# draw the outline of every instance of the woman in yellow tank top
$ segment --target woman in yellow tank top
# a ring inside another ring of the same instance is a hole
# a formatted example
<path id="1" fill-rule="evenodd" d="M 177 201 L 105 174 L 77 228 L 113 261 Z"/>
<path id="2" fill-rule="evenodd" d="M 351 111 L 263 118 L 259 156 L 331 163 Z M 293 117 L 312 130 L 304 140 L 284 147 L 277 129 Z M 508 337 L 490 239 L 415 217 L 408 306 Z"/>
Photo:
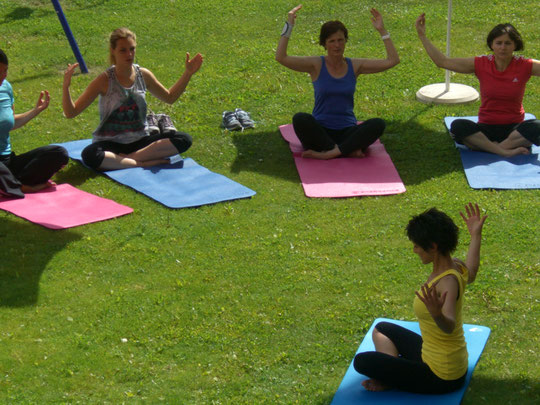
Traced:
<path id="1" fill-rule="evenodd" d="M 460 213 L 467 226 L 471 238 L 465 263 L 450 256 L 458 244 L 458 228 L 446 214 L 434 208 L 412 218 L 406 228 L 407 234 L 413 245 L 413 252 L 417 254 L 423 264 L 432 264 L 432 271 L 427 280 L 416 293 L 413 306 L 420 325 L 421 336 L 397 325 L 387 322 L 379 322 L 372 333 L 376 351 L 360 353 L 355 357 L 354 366 L 357 371 L 369 377 L 363 384 L 367 390 L 376 391 L 395 388 L 405 391 L 424 393 L 445 393 L 458 389 L 465 380 L 468 364 L 468 355 L 462 327 L 462 309 L 463 297 L 466 285 L 474 281 L 479 267 L 479 263 L 482 228 L 487 216 L 481 216 L 478 205 L 469 203 L 465 208 L 466 213 Z"/>

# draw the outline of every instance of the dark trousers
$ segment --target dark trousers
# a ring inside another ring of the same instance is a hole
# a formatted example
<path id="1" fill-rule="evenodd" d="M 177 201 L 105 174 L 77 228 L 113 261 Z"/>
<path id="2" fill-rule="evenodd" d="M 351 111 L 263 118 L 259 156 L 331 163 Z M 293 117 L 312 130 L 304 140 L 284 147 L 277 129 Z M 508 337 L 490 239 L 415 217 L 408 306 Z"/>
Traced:
<path id="1" fill-rule="evenodd" d="M 177 131 L 173 134 L 164 135 L 160 134 L 145 136 L 134 142 L 125 144 L 111 141 L 102 141 L 94 142 L 86 147 L 82 152 L 82 159 L 85 165 L 98 171 L 105 156 L 106 150 L 115 154 L 129 154 L 141 149 L 161 139 L 169 139 L 179 153 L 183 153 L 191 147 L 192 143 L 192 139 L 189 134 Z"/>
<path id="2" fill-rule="evenodd" d="M 34 149 L 28 152 L 18 155 L 12 153 L 8 156 L 0 156 L 0 195 L 23 198 L 24 196 L 20 189 L 21 185 L 33 186 L 45 183 L 57 172 L 68 163 L 69 158 L 67 151 L 63 147 L 56 145 L 49 145 Z"/>
<path id="3" fill-rule="evenodd" d="M 443 380 L 433 373 L 427 364 L 423 362 L 421 357 L 422 337 L 414 332 L 395 324 L 387 322 L 380 322 L 374 327 L 380 332 L 390 339 L 396 347 L 399 353 L 399 358 L 379 352 L 366 352 L 357 354 L 354 360 L 354 369 L 360 373 L 377 380 L 390 387 L 409 392 L 432 394 L 440 394 L 453 391 L 461 387 L 464 383 L 466 374 L 455 380 Z"/>
<path id="4" fill-rule="evenodd" d="M 452 122 L 450 131 L 453 136 L 455 141 L 462 144 L 464 139 L 469 136 L 476 133 L 481 132 L 491 141 L 500 143 L 505 139 L 515 130 L 519 132 L 522 136 L 530 142 L 536 145 L 540 145 L 540 120 L 536 119 L 528 120 L 522 122 L 518 124 L 496 125 L 482 124 L 466 119 L 457 119 Z"/>
<path id="5" fill-rule="evenodd" d="M 379 118 L 373 118 L 354 126 L 338 130 L 326 128 L 317 122 L 313 115 L 306 113 L 296 113 L 293 118 L 293 126 L 296 134 L 304 148 L 320 152 L 330 150 L 337 145 L 344 157 L 357 150 L 365 151 L 369 145 L 373 144 L 383 133 L 385 128 L 385 121 Z"/>

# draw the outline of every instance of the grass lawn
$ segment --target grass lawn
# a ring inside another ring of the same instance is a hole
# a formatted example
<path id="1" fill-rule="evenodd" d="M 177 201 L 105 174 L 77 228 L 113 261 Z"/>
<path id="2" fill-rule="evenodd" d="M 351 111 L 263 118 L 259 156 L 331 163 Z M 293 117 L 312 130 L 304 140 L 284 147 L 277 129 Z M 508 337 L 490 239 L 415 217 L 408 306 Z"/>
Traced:
<path id="1" fill-rule="evenodd" d="M 465 322 L 490 326 L 492 333 L 462 404 L 540 404 L 539 336 L 540 190 L 473 190 L 467 184 L 458 154 L 442 123 L 445 115 L 475 115 L 480 103 L 457 106 L 429 106 L 415 101 L 415 92 L 424 85 L 444 81 L 444 72 L 431 63 L 415 33 L 414 20 L 426 10 L 428 35 L 441 50 L 445 48 L 447 1 L 381 0 L 374 5 L 381 11 L 402 60 L 401 64 L 387 72 L 359 77 L 355 111 L 359 119 L 380 116 L 388 122 L 382 139 L 408 190 L 395 196 L 336 199 L 309 199 L 304 196 L 289 149 L 278 133 L 278 126 L 289 122 L 294 112 L 312 110 L 313 92 L 308 76 L 289 71 L 274 61 L 274 51 L 287 13 L 295 4 L 287 1 L 173 0 L 64 0 L 62 5 L 91 73 L 73 77 L 72 92 L 77 96 L 107 64 L 109 32 L 126 25 L 138 35 L 137 63 L 148 68 L 168 87 L 182 74 L 185 51 L 203 53 L 206 60 L 179 101 L 170 107 L 148 96 L 151 109 L 172 115 L 177 127 L 193 135 L 195 143 L 185 156 L 258 192 L 253 198 L 191 209 L 171 210 L 72 161 L 55 179 L 135 208 L 132 215 L 62 231 L 48 230 L 0 211 L 0 403 L 181 403 L 222 404 L 285 403 L 329 404 L 366 330 L 377 316 L 413 320 L 412 303 L 414 292 L 428 275 L 431 267 L 421 265 L 403 231 L 409 217 L 435 205 L 461 224 L 459 210 L 469 201 L 477 202 L 490 214 L 485 227 L 481 268 L 476 282 L 466 292 Z M 62 71 L 75 60 L 49 0 L 0 0 L 1 46 L 10 59 L 8 79 L 14 87 L 17 113 L 32 108 L 41 89 L 51 91 L 51 107 L 21 130 L 12 133 L 13 148 L 19 153 L 44 144 L 88 138 L 98 122 L 97 102 L 73 121 L 63 118 L 61 106 Z M 452 55 L 469 56 L 486 53 L 485 37 L 495 23 L 512 21 L 524 37 L 526 56 L 538 59 L 540 44 L 538 1 L 454 1 Z M 312 55 L 323 53 L 316 40 L 322 21 L 340 19 L 349 27 L 348 57 L 383 57 L 385 48 L 369 20 L 369 3 L 343 0 L 305 1 L 288 48 L 291 54 Z M 258 122 L 255 130 L 230 134 L 219 128 L 222 111 L 242 107 Z M 540 116 L 540 79 L 531 78 L 524 99 L 525 110 Z M 452 81 L 479 87 L 474 75 L 454 74 Z M 456 256 L 465 256 L 468 237 L 464 229 Z"/>

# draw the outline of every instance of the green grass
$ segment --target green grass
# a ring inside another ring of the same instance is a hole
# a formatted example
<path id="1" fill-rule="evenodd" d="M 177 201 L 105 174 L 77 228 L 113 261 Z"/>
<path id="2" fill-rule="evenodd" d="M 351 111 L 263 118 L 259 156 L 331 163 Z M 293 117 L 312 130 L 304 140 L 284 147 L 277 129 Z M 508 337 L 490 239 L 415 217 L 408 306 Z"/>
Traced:
<path id="1" fill-rule="evenodd" d="M 287 70 L 274 61 L 274 51 L 287 11 L 295 5 L 281 0 L 252 2 L 144 0 L 128 3 L 118 0 L 74 0 L 61 2 L 91 73 L 74 77 L 72 89 L 76 95 L 107 65 L 107 36 L 116 26 L 128 26 L 138 34 L 138 63 L 150 69 L 169 87 L 183 71 L 184 52 L 203 52 L 206 61 L 178 103 L 168 107 L 149 96 L 151 109 L 169 113 L 180 128 L 194 135 L 195 143 L 186 156 L 257 191 L 254 198 L 192 209 L 170 210 L 71 161 L 56 179 L 135 208 L 133 215 L 63 231 L 50 231 L 0 211 L 0 403 L 199 403 L 203 404 L 300 403 L 329 404 L 361 339 L 377 316 L 412 320 L 412 294 L 425 279 L 430 267 L 422 267 L 403 232 L 409 217 L 435 205 L 460 222 L 459 211 L 467 201 L 477 201 L 488 213 L 479 278 L 466 292 L 465 322 L 490 326 L 492 333 L 462 404 L 531 404 L 540 402 L 538 356 L 540 254 L 538 250 L 539 190 L 471 190 L 467 184 L 458 155 L 441 121 L 445 115 L 475 115 L 479 102 L 461 106 L 428 106 L 415 101 L 415 91 L 425 84 L 444 81 L 444 73 L 430 62 L 414 32 L 414 19 L 424 8 L 418 0 L 381 1 L 377 3 L 403 62 L 388 72 L 360 77 L 355 103 L 358 118 L 381 116 L 388 121 L 383 141 L 408 190 L 396 196 L 343 199 L 305 199 L 287 144 L 281 138 L 276 127 L 290 121 L 293 113 L 312 109 L 312 88 L 307 76 Z M 9 79 L 15 91 L 17 113 L 33 107 L 40 89 L 51 91 L 52 105 L 42 115 L 11 135 L 16 152 L 49 143 L 88 138 L 98 122 L 97 103 L 73 121 L 63 118 L 61 111 L 62 71 L 74 58 L 49 0 L 0 0 L 1 46 L 10 58 Z M 526 44 L 524 55 L 535 58 L 540 48 L 537 2 L 526 0 L 513 7 L 509 1 L 454 2 L 452 55 L 467 56 L 486 53 L 485 36 L 494 23 L 512 21 L 521 32 Z M 369 5 L 353 1 L 316 1 L 303 5 L 290 45 L 290 53 L 308 55 L 322 53 L 316 41 L 321 21 L 341 18 L 350 30 L 347 56 L 383 57 L 383 45 L 369 22 Z M 221 111 L 238 107 L 250 111 L 257 124 L 256 130 L 230 134 L 220 130 Z M 427 8 L 429 37 L 441 48 L 445 46 L 447 1 L 436 0 Z M 530 79 L 524 102 L 526 111 L 540 115 L 539 79 Z M 477 86 L 474 75 L 453 75 L 452 81 Z M 464 230 L 457 256 L 464 257 L 468 240 Z"/>

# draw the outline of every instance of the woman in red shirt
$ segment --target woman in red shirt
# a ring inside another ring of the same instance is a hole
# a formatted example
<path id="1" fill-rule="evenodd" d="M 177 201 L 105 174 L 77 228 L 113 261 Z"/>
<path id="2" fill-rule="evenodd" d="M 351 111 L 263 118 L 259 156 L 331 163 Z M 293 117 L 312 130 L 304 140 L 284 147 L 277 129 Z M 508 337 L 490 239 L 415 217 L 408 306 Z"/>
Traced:
<path id="1" fill-rule="evenodd" d="M 523 42 L 519 33 L 511 24 L 499 24 L 490 31 L 487 38 L 487 44 L 494 54 L 465 58 L 451 58 L 446 56 L 433 45 L 426 36 L 425 21 L 425 14 L 421 14 L 416 21 L 416 29 L 419 37 L 429 56 L 437 66 L 459 73 L 475 73 L 480 83 L 481 104 L 478 116 L 478 123 L 464 119 L 454 120 L 451 126 L 451 132 L 456 142 L 461 143 L 474 150 L 479 150 L 505 156 L 511 156 L 530 153 L 531 144 L 540 145 L 540 120 L 524 120 L 525 115 L 522 102 L 526 84 L 531 76 L 540 76 L 540 61 L 514 55 L 514 51 L 524 50 Z"/>

